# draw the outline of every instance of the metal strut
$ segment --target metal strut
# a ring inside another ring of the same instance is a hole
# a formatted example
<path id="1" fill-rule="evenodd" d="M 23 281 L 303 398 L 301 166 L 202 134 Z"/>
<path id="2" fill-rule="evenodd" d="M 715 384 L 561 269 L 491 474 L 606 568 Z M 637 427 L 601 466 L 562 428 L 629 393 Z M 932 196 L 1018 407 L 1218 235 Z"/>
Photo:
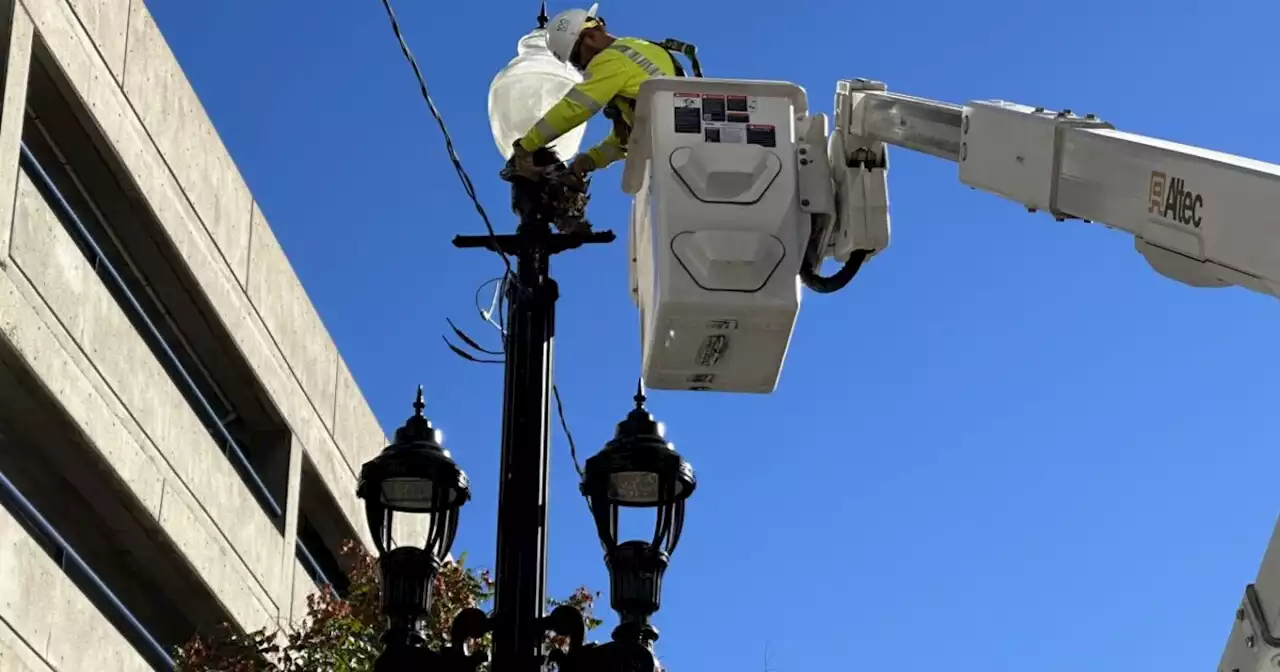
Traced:
<path id="1" fill-rule="evenodd" d="M 1272 632 L 1260 604 L 1255 584 L 1247 584 L 1245 591 L 1246 599 L 1249 609 L 1244 615 L 1248 617 L 1253 630 L 1257 635 L 1261 637 L 1266 645 L 1275 648 L 1280 648 L 1280 640 Z"/>

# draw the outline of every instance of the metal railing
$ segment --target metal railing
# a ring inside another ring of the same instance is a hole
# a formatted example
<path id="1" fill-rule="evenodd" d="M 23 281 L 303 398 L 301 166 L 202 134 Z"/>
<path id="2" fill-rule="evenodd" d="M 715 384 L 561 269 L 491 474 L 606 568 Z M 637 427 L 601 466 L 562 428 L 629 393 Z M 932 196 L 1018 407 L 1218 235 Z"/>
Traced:
<path id="1" fill-rule="evenodd" d="M 283 510 L 252 465 L 237 440 L 233 437 L 139 301 L 82 220 L 24 141 L 20 146 L 20 164 L 35 181 L 69 231 L 92 255 L 95 268 L 103 272 L 104 278 L 123 306 L 141 327 L 141 334 L 166 366 L 175 382 L 182 390 L 209 433 L 243 478 L 255 498 L 275 521 L 283 519 Z M 126 623 L 138 630 L 139 639 L 148 643 L 145 648 L 158 650 L 172 670 L 172 660 L 110 591 L 70 549 L 66 548 L 66 552 L 101 591 L 107 602 L 118 607 Z M 319 586 L 326 587 L 336 595 L 334 584 L 309 550 L 298 539 L 296 555 Z M 10 491 L 26 506 L 19 506 L 62 544 L 61 539 L 16 490 L 10 487 Z"/>
<path id="2" fill-rule="evenodd" d="M 339 596 L 333 580 L 329 578 L 328 574 L 317 561 L 305 544 L 299 539 L 296 544 L 296 556 L 303 564 L 309 575 L 318 587 L 327 588 L 331 594 L 335 597 Z"/>
<path id="3" fill-rule="evenodd" d="M 173 382 L 180 384 L 194 401 L 193 408 L 202 417 L 207 429 L 236 467 L 259 502 L 273 518 L 283 517 L 282 509 L 258 475 L 235 439 L 226 429 L 221 419 L 211 406 L 166 340 L 83 222 L 24 141 L 20 146 L 20 164 L 36 180 L 37 184 L 54 205 L 61 220 L 71 229 L 71 233 L 93 254 L 95 268 L 105 272 L 106 278 L 132 315 L 143 327 L 143 338 L 160 354 L 164 364 L 178 379 Z"/>
<path id="4" fill-rule="evenodd" d="M 76 237 L 94 256 L 95 267 L 104 270 L 113 287 L 145 329 L 144 337 L 163 355 L 168 368 L 176 378 L 174 382 L 182 387 L 188 398 L 194 400 L 193 409 L 202 416 L 207 430 L 231 460 L 258 501 L 275 521 L 283 518 L 283 511 L 246 456 L 238 441 L 233 437 L 148 314 L 104 252 L 97 241 L 27 145 L 21 143 L 21 165 L 38 181 L 38 185 L 52 200 L 62 221 L 69 226 Z M 332 590 L 334 583 L 302 542 L 297 541 L 297 555 L 318 586 L 327 586 Z"/>
<path id="5" fill-rule="evenodd" d="M 7 509 L 14 510 L 32 533 L 47 544 L 47 549 L 64 573 L 74 582 L 78 583 L 92 601 L 109 611 L 108 618 L 112 618 L 124 632 L 125 637 L 131 640 L 142 656 L 157 670 L 172 671 L 176 666 L 175 661 L 92 570 L 4 474 L 0 472 L 0 503 Z"/>

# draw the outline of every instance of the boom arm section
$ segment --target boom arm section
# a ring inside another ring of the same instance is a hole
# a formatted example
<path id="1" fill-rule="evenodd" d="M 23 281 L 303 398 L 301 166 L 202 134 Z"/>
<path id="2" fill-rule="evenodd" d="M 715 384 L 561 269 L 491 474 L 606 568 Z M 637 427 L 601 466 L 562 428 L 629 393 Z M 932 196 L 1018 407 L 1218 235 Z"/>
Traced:
<path id="1" fill-rule="evenodd" d="M 1197 287 L 1239 286 L 1280 297 L 1280 183 L 1280 166 L 1209 150 L 1118 131 L 1102 119 L 999 101 L 977 101 L 961 106 L 891 93 L 880 82 L 846 79 L 836 89 L 835 128 L 827 147 L 838 208 L 826 227 L 820 217 L 814 220 L 825 257 L 845 258 L 851 249 L 877 252 L 887 244 L 888 212 L 865 206 L 863 195 L 884 192 L 888 144 L 956 162 L 961 182 L 1063 220 L 1095 221 L 1133 234 L 1137 248 L 1156 271 L 1168 277 Z M 1256 580 L 1245 588 L 1218 672 L 1280 672 L 1280 527 L 1278 523 Z"/>
<path id="2" fill-rule="evenodd" d="M 879 166 L 887 166 L 884 146 L 893 145 L 957 162 L 962 183 L 1025 205 L 1032 212 L 1045 211 L 1059 220 L 1074 219 L 1097 222 L 1134 234 L 1136 247 L 1157 272 L 1196 287 L 1239 286 L 1280 297 L 1280 218 L 1275 214 L 1280 203 L 1280 166 L 1222 153 L 1119 131 L 1094 115 L 1077 116 L 1068 110 L 1054 111 L 1002 101 L 974 101 L 963 106 L 889 93 L 879 81 L 847 80 L 839 83 L 836 98 L 836 125 L 828 150 L 838 195 L 842 170 L 855 169 L 842 179 L 866 182 Z M 843 209 L 825 236 L 824 256 L 847 257 L 849 246 L 877 251 L 888 243 L 862 242 L 851 229 L 876 229 L 866 223 L 867 211 Z M 887 213 L 882 224 L 887 239 Z"/>
<path id="3" fill-rule="evenodd" d="M 1276 624 L 1280 624 L 1280 523 L 1274 530 L 1255 581 L 1246 586 L 1222 657 L 1217 672 L 1277 672 L 1280 668 L 1280 638 Z"/>

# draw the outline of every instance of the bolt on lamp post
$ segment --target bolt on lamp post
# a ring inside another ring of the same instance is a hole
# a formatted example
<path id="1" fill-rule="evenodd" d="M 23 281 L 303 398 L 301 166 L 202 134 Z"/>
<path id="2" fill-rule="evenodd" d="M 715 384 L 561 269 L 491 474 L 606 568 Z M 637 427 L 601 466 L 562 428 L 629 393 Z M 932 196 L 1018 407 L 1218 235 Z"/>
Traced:
<path id="1" fill-rule="evenodd" d="M 428 650 L 422 630 L 432 602 L 432 585 L 442 562 L 447 558 L 456 534 L 460 509 L 470 497 L 469 479 L 441 445 L 441 435 L 423 415 L 423 393 L 419 386 L 413 416 L 395 432 L 395 441 L 362 467 L 357 495 L 364 500 L 368 526 L 379 555 L 381 606 L 390 623 L 382 638 L 384 649 L 374 666 L 375 672 L 391 672 L 438 664 L 434 669 L 473 670 L 485 660 L 483 654 L 471 655 L 466 649 L 466 641 L 486 633 L 487 616 L 478 609 L 465 609 L 454 618 L 452 645 L 442 653 Z M 427 533 L 423 546 L 396 546 L 392 532 L 396 513 L 427 516 Z"/>

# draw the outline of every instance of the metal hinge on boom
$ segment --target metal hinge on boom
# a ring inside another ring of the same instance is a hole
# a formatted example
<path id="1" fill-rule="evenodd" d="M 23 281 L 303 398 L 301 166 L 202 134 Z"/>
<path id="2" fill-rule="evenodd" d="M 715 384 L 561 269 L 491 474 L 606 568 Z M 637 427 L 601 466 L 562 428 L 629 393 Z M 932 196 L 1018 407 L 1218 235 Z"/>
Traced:
<path id="1" fill-rule="evenodd" d="M 1236 623 L 1220 668 L 1218 672 L 1280 672 L 1280 639 L 1273 634 L 1262 607 L 1255 584 L 1250 584 L 1246 586 L 1243 603 L 1236 613 Z"/>

